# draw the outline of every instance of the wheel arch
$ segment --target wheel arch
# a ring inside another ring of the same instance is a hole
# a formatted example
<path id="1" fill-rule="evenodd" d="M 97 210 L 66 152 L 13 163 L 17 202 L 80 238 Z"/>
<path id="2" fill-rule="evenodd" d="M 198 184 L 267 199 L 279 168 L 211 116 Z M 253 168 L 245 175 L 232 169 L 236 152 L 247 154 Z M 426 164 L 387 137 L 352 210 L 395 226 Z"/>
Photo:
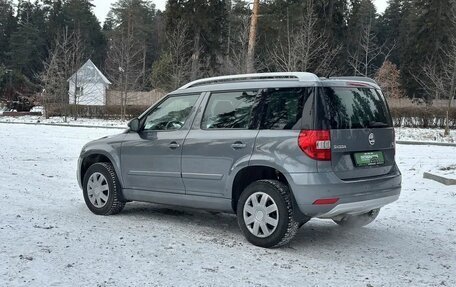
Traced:
<path id="1" fill-rule="evenodd" d="M 303 214 L 300 210 L 295 199 L 293 192 L 292 187 L 288 181 L 292 179 L 287 178 L 286 173 L 279 169 L 270 165 L 253 165 L 242 168 L 236 174 L 232 183 L 231 190 L 231 202 L 232 208 L 235 214 L 237 211 L 237 204 L 240 196 L 243 191 L 247 186 L 256 181 L 265 179 L 276 180 L 283 183 L 288 186 L 291 197 L 294 210 L 295 217 L 298 221 L 305 222 L 309 220 L 309 217 Z"/>
<path id="2" fill-rule="evenodd" d="M 247 166 L 239 170 L 234 177 L 231 187 L 231 201 L 233 211 L 236 212 L 237 204 L 239 198 L 244 189 L 250 184 L 258 180 L 264 179 L 268 179 L 277 180 L 285 184 L 290 187 L 288 181 L 283 172 L 271 166 L 263 165 L 254 165 L 250 166 Z"/>
<path id="3" fill-rule="evenodd" d="M 117 177 L 122 187 L 122 180 L 119 165 L 118 167 L 118 162 L 113 158 L 111 154 L 101 150 L 93 150 L 80 157 L 82 158 L 79 169 L 79 176 L 82 182 L 84 178 L 85 174 L 90 166 L 96 163 L 101 162 L 111 163 L 117 175 Z"/>

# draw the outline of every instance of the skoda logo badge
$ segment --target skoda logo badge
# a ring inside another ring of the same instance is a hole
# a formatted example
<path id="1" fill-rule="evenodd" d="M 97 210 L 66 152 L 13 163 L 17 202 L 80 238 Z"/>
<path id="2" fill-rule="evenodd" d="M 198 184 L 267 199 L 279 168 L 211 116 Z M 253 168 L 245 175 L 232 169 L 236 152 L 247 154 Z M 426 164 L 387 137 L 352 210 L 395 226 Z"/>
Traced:
<path id="1" fill-rule="evenodd" d="M 375 137 L 373 133 L 370 133 L 368 137 L 369 144 L 372 146 L 375 144 Z"/>

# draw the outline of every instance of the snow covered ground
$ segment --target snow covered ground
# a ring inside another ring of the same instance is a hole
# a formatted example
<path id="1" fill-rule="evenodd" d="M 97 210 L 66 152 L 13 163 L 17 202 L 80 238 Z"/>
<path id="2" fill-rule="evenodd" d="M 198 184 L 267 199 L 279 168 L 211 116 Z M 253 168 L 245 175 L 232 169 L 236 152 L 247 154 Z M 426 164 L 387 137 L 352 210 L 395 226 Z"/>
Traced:
<path id="1" fill-rule="evenodd" d="M 121 214 L 109 217 L 95 216 L 86 208 L 75 177 L 76 160 L 83 144 L 90 140 L 120 131 L 107 129 L 0 124 L 0 278 L 0 286 L 422 286 L 456 286 L 456 188 L 442 185 L 422 178 L 422 172 L 456 163 L 456 147 L 448 147 L 397 145 L 397 159 L 403 174 L 403 191 L 400 200 L 383 209 L 376 221 L 367 227 L 356 230 L 343 230 L 330 221 L 312 220 L 301 229 L 290 246 L 278 249 L 264 249 L 253 246 L 244 239 L 233 215 L 223 214 L 214 215 L 201 211 L 168 208 L 147 203 L 129 203 Z"/>
<path id="2" fill-rule="evenodd" d="M 444 129 L 431 129 L 409 128 L 395 128 L 396 136 L 396 141 L 416 141 L 433 142 L 456 143 L 456 130 L 450 130 L 450 136 L 444 136 Z"/>
<path id="3" fill-rule="evenodd" d="M 128 121 L 95 119 L 85 118 L 80 118 L 76 120 L 69 118 L 66 123 L 62 117 L 52 117 L 48 119 L 41 116 L 32 116 L 10 117 L 0 117 L 0 122 L 27 123 L 38 123 L 51 124 L 85 126 L 113 127 L 126 128 Z M 456 130 L 451 130 L 450 135 L 448 136 L 444 136 L 444 129 L 428 129 L 406 128 L 396 128 L 396 140 L 409 141 L 441 142 L 448 143 L 456 143 Z"/>
<path id="4" fill-rule="evenodd" d="M 126 128 L 128 121 L 114 120 L 97 119 L 87 118 L 78 118 L 76 121 L 72 118 L 68 118 L 66 123 L 63 117 L 51 117 L 48 119 L 42 116 L 22 116 L 18 117 L 4 116 L 0 117 L 0 122 L 26 123 L 40 123 L 49 124 L 70 125 L 68 126 L 76 125 L 78 126 L 83 125 L 88 126 L 92 126 L 113 127 Z"/>

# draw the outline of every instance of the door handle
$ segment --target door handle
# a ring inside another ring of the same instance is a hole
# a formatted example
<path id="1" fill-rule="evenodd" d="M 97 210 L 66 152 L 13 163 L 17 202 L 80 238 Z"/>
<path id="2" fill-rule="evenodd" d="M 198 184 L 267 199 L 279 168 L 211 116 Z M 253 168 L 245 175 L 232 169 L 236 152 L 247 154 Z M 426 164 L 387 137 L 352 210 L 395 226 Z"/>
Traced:
<path id="1" fill-rule="evenodd" d="M 181 145 L 176 142 L 172 142 L 169 144 L 169 148 L 172 149 L 176 149 L 180 147 L 180 146 Z"/>
<path id="2" fill-rule="evenodd" d="M 239 141 L 236 142 L 231 145 L 232 148 L 236 150 L 238 149 L 242 149 L 246 147 L 246 144 L 243 143 Z"/>

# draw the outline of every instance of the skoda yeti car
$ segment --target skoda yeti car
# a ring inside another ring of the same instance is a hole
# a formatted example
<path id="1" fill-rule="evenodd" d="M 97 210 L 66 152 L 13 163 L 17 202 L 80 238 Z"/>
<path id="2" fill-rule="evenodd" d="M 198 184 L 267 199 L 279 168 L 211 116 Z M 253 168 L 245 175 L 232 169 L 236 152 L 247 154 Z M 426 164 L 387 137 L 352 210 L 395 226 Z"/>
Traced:
<path id="1" fill-rule="evenodd" d="M 372 79 L 352 77 L 320 78 L 310 73 L 267 73 L 217 77 L 194 81 L 169 94 L 129 123 L 129 129 L 121 134 L 98 139 L 84 146 L 80 155 L 77 175 L 88 208 L 95 214 L 106 215 L 119 213 L 129 201 L 140 201 L 233 213 L 237 215 L 239 226 L 248 241 L 261 247 L 272 247 L 284 245 L 292 239 L 300 226 L 312 218 L 327 218 L 344 227 L 363 226 L 373 221 L 378 215 L 380 208 L 398 199 L 401 188 L 401 174 L 395 162 L 395 138 L 389 108 L 379 87 Z"/>

